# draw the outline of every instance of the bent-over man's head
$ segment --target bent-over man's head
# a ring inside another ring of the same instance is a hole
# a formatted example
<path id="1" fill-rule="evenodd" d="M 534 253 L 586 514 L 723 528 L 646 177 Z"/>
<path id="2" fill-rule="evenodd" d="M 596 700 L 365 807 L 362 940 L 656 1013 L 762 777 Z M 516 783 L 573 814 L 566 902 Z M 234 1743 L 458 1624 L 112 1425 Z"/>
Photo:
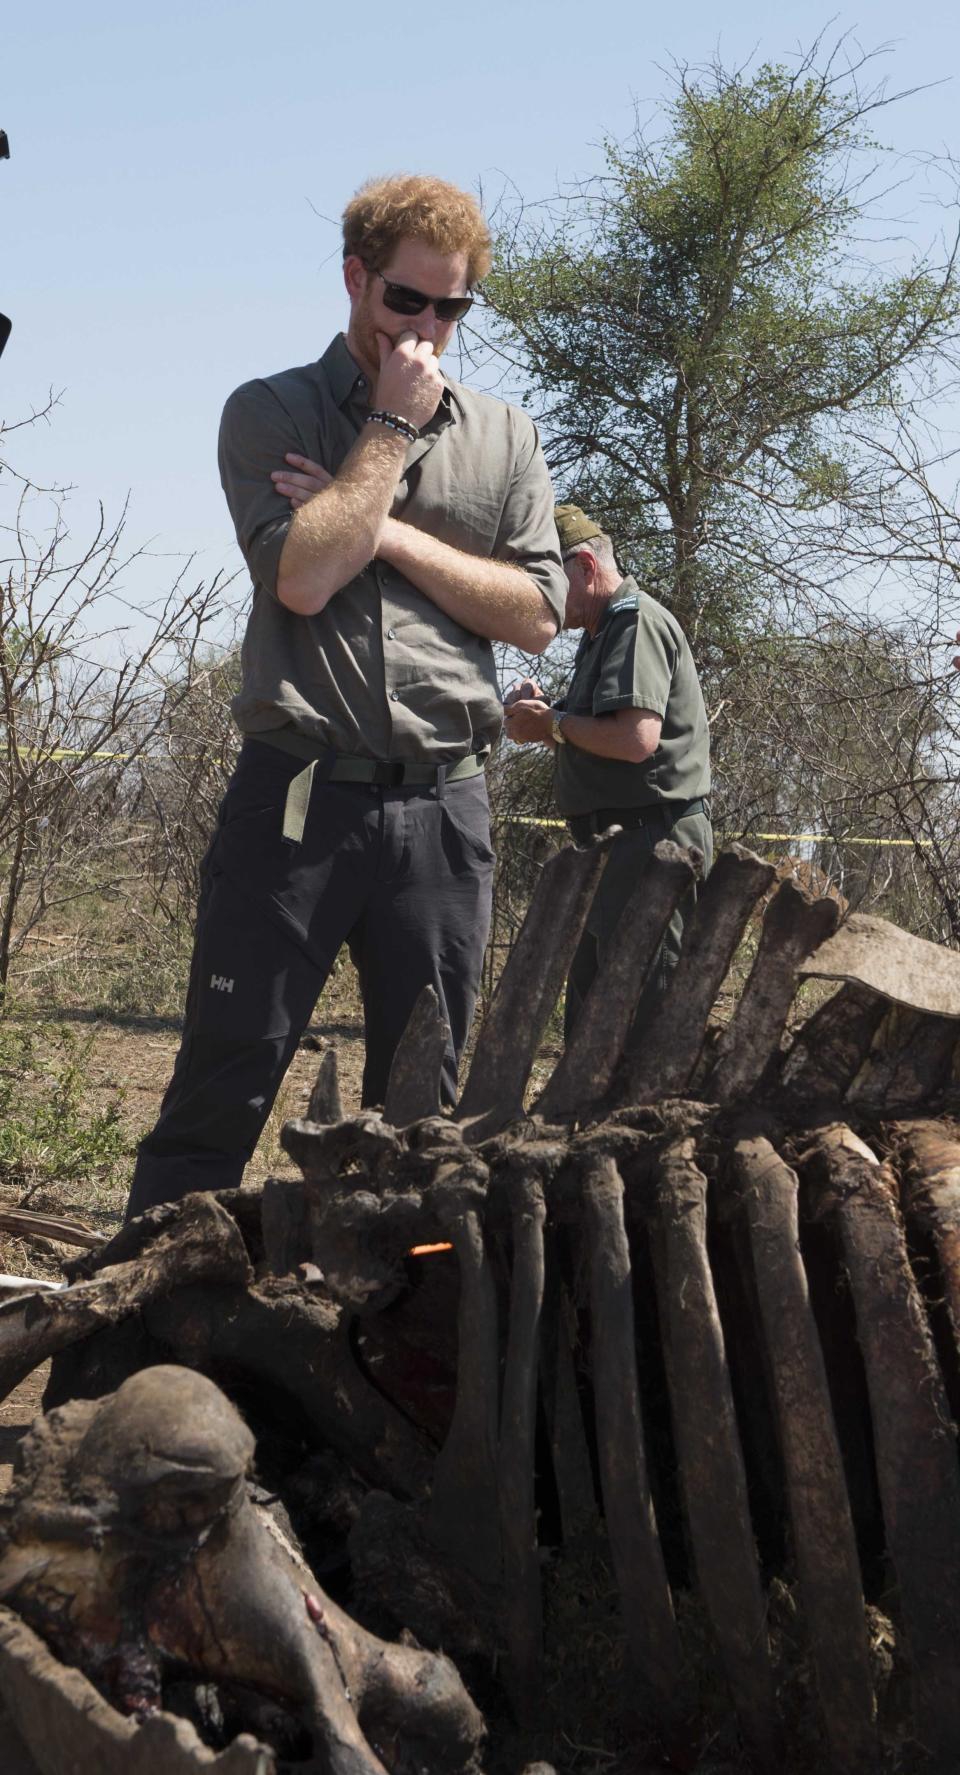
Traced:
<path id="1" fill-rule="evenodd" d="M 490 267 L 490 231 L 474 198 L 443 180 L 426 176 L 400 175 L 367 182 L 349 202 L 343 214 L 344 279 L 352 307 L 347 341 L 355 357 L 375 376 L 379 362 L 378 333 L 395 344 L 405 333 L 430 342 L 437 357 L 446 348 L 458 322 L 469 309 L 473 287 Z"/>
<path id="2" fill-rule="evenodd" d="M 575 629 L 585 627 L 594 632 L 604 609 L 622 581 L 613 542 L 597 522 L 573 504 L 562 504 L 554 508 L 561 555 L 567 578 L 568 590 L 564 628 Z"/>

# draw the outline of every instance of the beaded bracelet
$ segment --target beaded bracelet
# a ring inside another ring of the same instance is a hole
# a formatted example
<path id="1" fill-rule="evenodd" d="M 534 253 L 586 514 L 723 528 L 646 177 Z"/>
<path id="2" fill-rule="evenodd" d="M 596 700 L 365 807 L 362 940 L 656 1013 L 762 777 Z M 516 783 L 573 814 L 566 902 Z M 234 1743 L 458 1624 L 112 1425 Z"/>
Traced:
<path id="1" fill-rule="evenodd" d="M 399 415 L 383 410 L 371 411 L 366 416 L 366 422 L 374 422 L 385 426 L 401 434 L 411 441 L 416 441 L 420 434 L 418 429 L 411 422 Z"/>

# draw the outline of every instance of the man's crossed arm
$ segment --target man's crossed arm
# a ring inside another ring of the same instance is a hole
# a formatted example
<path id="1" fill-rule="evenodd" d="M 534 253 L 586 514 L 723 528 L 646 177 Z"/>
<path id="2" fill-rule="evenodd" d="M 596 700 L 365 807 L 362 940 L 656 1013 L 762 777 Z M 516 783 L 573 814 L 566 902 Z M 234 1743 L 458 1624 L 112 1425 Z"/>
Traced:
<path id="1" fill-rule="evenodd" d="M 388 562 L 447 614 L 474 634 L 511 644 L 528 653 L 540 653 L 555 635 L 558 619 L 540 590 L 522 568 L 464 553 L 388 514 L 406 458 L 407 439 L 387 427 L 366 425 L 335 477 L 304 456 L 292 453 L 272 475 L 274 486 L 294 506 L 294 520 L 283 547 L 277 582 L 278 601 L 299 614 L 314 615 L 373 558 Z M 412 350 L 402 339 L 390 357 L 381 343 L 381 373 L 377 398 L 390 410 L 402 413 L 420 426 L 435 412 L 442 384 L 421 343 Z"/>

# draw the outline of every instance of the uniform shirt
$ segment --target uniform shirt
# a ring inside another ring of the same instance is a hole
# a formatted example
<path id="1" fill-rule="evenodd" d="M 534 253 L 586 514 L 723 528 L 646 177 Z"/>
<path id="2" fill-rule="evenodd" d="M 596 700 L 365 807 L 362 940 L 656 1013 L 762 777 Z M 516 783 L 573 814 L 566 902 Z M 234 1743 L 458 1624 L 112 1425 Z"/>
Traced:
<path id="1" fill-rule="evenodd" d="M 570 686 L 560 706 L 572 714 L 601 715 L 626 707 L 647 709 L 663 718 L 660 742 L 654 754 L 642 764 L 597 757 L 569 741 L 555 748 L 555 795 L 560 812 L 569 816 L 610 808 L 629 808 L 667 801 L 690 801 L 710 793 L 709 734 L 704 704 L 690 648 L 674 616 L 627 577 L 607 607 L 595 637 L 585 630 L 576 655 Z"/>
<path id="2" fill-rule="evenodd" d="M 227 402 L 221 426 L 219 455 L 222 484 L 253 583 L 253 601 L 242 649 L 242 688 L 231 706 L 240 730 L 252 736 L 287 725 L 345 755 L 436 763 L 454 760 L 496 737 L 501 725 L 501 705 L 491 644 L 446 615 L 389 563 L 372 561 L 315 616 L 288 611 L 276 598 L 277 569 L 293 512 L 269 478 L 291 450 L 305 455 L 335 474 L 354 443 L 370 408 L 367 383 L 340 334 L 318 362 L 245 384 Z M 562 623 L 566 591 L 553 515 L 553 494 L 535 427 L 525 413 L 448 381 L 437 412 L 408 452 L 391 513 L 466 553 L 512 563 L 526 571 Z"/>

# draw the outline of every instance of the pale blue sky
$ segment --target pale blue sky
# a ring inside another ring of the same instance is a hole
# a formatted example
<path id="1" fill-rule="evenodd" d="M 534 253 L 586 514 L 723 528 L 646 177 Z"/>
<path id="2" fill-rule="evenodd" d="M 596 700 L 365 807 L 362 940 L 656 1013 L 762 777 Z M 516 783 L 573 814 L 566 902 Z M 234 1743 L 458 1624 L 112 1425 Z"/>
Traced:
<path id="1" fill-rule="evenodd" d="M 496 193 L 509 178 L 529 200 L 597 167 L 602 133 L 625 134 L 638 104 L 645 111 L 667 91 L 670 61 L 702 62 L 718 47 L 726 62 L 786 58 L 824 26 L 829 40 L 848 29 L 865 48 L 893 46 L 876 70 L 898 88 L 946 82 L 881 115 L 877 132 L 901 150 L 960 151 L 956 68 L 960 34 L 955 6 L 881 4 L 822 18 L 790 0 L 778 9 L 690 1 L 678 8 L 630 6 L 625 0 L 436 6 L 287 4 L 272 8 L 242 0 L 220 7 L 175 0 L 149 11 L 126 0 L 48 1 L 40 6 L 7 7 L 0 44 L 0 124 L 10 136 L 12 159 L 0 165 L 0 305 L 15 326 L 0 368 L 0 414 L 10 421 L 42 403 L 51 384 L 64 397 L 51 425 L 22 436 L 15 458 L 39 479 L 73 482 L 73 520 L 81 531 L 99 497 L 114 514 L 131 491 L 130 540 L 171 556 L 197 551 L 203 576 L 238 562 L 216 470 L 216 432 L 223 399 L 239 381 L 318 356 L 345 317 L 336 225 L 330 221 L 364 176 L 401 169 L 434 171 L 466 186 Z M 170 581 L 175 562 L 157 561 L 130 581 L 139 599 Z M 930 225 L 920 212 L 916 237 Z"/>

